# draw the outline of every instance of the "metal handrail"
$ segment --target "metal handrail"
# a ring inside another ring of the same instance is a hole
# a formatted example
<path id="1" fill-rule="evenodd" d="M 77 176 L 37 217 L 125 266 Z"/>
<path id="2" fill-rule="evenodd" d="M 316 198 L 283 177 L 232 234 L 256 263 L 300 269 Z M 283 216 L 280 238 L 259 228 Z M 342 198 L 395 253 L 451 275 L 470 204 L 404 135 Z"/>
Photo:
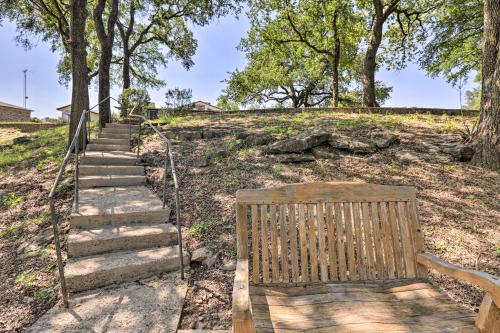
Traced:
<path id="1" fill-rule="evenodd" d="M 57 189 L 73 151 L 74 149 L 75 159 L 75 179 L 74 202 L 75 211 L 79 212 L 79 146 L 78 142 L 83 129 L 83 148 L 81 152 L 85 154 L 87 142 L 87 134 L 90 140 L 90 126 L 87 125 L 90 120 L 90 112 L 106 100 L 111 99 L 117 100 L 109 96 L 96 104 L 91 108 L 87 110 L 83 110 L 75 132 L 54 182 L 48 197 L 50 208 L 50 213 L 53 229 L 60 280 L 63 303 L 66 308 L 68 307 L 68 296 L 64 272 L 59 235 L 59 231 L 55 206 L 55 199 L 54 197 Z M 99 120 L 99 128 L 101 128 Z M 85 126 L 83 125 L 85 121 Z"/>
<path id="2" fill-rule="evenodd" d="M 162 133 L 142 115 L 137 115 L 133 114 L 136 107 L 134 107 L 129 114 L 129 117 L 134 117 L 139 118 L 139 126 L 137 150 L 137 156 L 139 157 L 140 138 L 141 128 L 141 123 L 143 122 L 152 129 L 165 141 L 166 155 L 164 163 L 163 192 L 163 208 L 166 208 L 166 192 L 167 170 L 167 155 L 169 157 L 173 181 L 174 182 L 175 198 L 176 220 L 178 237 L 179 253 L 180 257 L 181 279 L 184 279 L 184 272 L 183 251 L 181 227 L 180 216 L 180 210 L 179 187 L 172 150 L 172 145 L 171 140 Z M 129 131 L 131 134 L 131 124 L 129 121 Z"/>

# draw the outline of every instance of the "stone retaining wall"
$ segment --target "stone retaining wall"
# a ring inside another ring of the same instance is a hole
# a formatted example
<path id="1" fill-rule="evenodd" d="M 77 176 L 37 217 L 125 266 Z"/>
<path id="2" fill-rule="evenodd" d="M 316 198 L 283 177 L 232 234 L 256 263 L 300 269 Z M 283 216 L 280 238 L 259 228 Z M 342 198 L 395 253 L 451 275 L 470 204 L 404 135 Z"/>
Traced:
<path id="1" fill-rule="evenodd" d="M 368 113 L 387 114 L 424 114 L 443 115 L 443 114 L 455 116 L 465 115 L 466 116 L 475 116 L 479 115 L 479 110 L 463 109 L 465 110 L 455 109 L 429 108 L 403 107 L 339 107 L 335 108 L 273 108 L 263 109 L 241 110 L 235 110 L 220 112 L 205 111 L 191 112 L 186 113 L 191 116 L 195 115 L 220 114 L 232 114 L 255 113 L 294 113 L 312 111 L 310 112 L 319 111 L 346 113 L 357 113 L 364 114 Z"/>
<path id="2" fill-rule="evenodd" d="M 31 110 L 18 109 L 14 109 L 7 107 L 0 106 L 0 122 L 30 122 Z"/>
<path id="3" fill-rule="evenodd" d="M 33 123 L 14 122 L 10 123 L 0 123 L 0 128 L 13 128 L 25 133 L 29 133 L 47 129 L 62 126 L 65 124 L 61 124 L 39 123 Z"/>

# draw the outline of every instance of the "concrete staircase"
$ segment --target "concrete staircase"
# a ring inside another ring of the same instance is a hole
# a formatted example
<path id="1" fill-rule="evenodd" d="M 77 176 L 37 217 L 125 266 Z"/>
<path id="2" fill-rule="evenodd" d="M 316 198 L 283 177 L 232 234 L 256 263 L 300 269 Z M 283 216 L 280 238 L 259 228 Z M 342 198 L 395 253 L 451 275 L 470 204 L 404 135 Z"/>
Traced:
<path id="1" fill-rule="evenodd" d="M 137 158 L 135 153 L 130 152 L 130 132 L 128 124 L 111 123 L 106 125 L 96 140 L 87 145 L 87 152 L 81 158 L 80 172 L 79 211 L 71 213 L 70 230 L 67 242 L 68 258 L 65 269 L 65 275 L 68 290 L 74 292 L 91 289 L 111 284 L 141 279 L 161 273 L 179 269 L 179 254 L 176 228 L 168 222 L 170 213 L 169 208 L 163 209 L 161 200 L 144 186 L 146 180 L 143 167 L 136 166 Z M 133 124 L 132 135 L 137 135 L 138 126 Z M 189 259 L 186 254 L 184 260 L 187 264 Z"/>

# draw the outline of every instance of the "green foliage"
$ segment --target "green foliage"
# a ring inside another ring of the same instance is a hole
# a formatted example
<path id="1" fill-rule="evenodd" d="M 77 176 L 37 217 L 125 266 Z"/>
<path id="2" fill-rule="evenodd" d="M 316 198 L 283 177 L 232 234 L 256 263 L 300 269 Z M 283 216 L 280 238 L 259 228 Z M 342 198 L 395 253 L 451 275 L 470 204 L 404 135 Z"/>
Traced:
<path id="1" fill-rule="evenodd" d="M 43 287 L 43 286 L 39 288 L 34 292 L 34 298 L 40 301 L 44 302 L 48 302 L 52 301 L 55 297 L 55 293 L 53 289 L 47 287 Z"/>
<path id="2" fill-rule="evenodd" d="M 474 71 L 479 72 L 481 67 L 482 59 L 483 4 L 483 1 L 471 0 L 449 0 L 447 1 L 438 1 L 436 7 L 429 13 L 432 17 L 429 22 L 427 28 L 429 32 L 427 42 L 423 48 L 419 58 L 419 62 L 422 68 L 428 72 L 432 77 L 443 75 L 447 80 L 453 84 L 457 84 L 461 79 L 467 79 L 468 75 Z"/>
<path id="3" fill-rule="evenodd" d="M 272 176 L 276 178 L 280 178 L 283 171 L 283 165 L 279 164 L 273 164 L 271 168 L 271 172 Z"/>
<path id="4" fill-rule="evenodd" d="M 496 257 L 500 257 L 500 244 L 496 244 L 494 248 L 494 252 L 496 256 Z"/>
<path id="5" fill-rule="evenodd" d="M 36 277 L 34 273 L 29 273 L 29 271 L 23 271 L 16 276 L 15 281 L 15 282 L 20 284 L 23 286 L 21 287 L 27 288 L 31 287 L 36 280 Z"/>
<path id="6" fill-rule="evenodd" d="M 27 223 L 19 223 L 21 224 L 10 226 L 0 230 L 0 239 L 2 238 L 7 239 L 5 238 L 10 238 L 17 234 L 17 233 L 25 228 L 26 224 Z"/>
<path id="7" fill-rule="evenodd" d="M 230 189 L 236 187 L 239 183 L 239 179 L 237 175 L 227 175 L 223 180 L 223 187 L 226 189 Z"/>
<path id="8" fill-rule="evenodd" d="M 25 196 L 17 196 L 15 192 L 9 192 L 8 194 L 2 197 L 2 205 L 7 207 L 8 208 L 14 207 L 16 205 L 23 201 L 24 197 Z"/>
<path id="9" fill-rule="evenodd" d="M 134 114 L 141 115 L 145 115 L 146 108 L 147 108 L 150 102 L 150 97 L 147 91 L 143 89 L 125 89 L 120 96 L 119 99 L 121 101 L 120 108 L 120 117 L 125 118 L 133 111 Z"/>
<path id="10" fill-rule="evenodd" d="M 184 117 L 177 115 L 169 113 L 165 113 L 156 120 L 159 124 L 170 126 L 176 126 L 180 124 L 184 119 Z"/>
<path id="11" fill-rule="evenodd" d="M 437 241 L 434 246 L 436 251 L 441 252 L 447 251 L 446 250 L 446 244 L 442 241 Z"/>
<path id="12" fill-rule="evenodd" d="M 227 95 L 222 94 L 217 98 L 217 102 L 216 106 L 224 110 L 229 111 L 234 110 L 232 111 L 239 110 L 239 106 L 237 102 L 231 101 Z"/>
<path id="13" fill-rule="evenodd" d="M 181 89 L 176 87 L 168 90 L 165 94 L 166 101 L 165 103 L 167 108 L 171 110 L 179 111 L 186 110 L 192 110 L 192 105 L 191 101 L 192 97 L 192 89 Z"/>
<path id="14" fill-rule="evenodd" d="M 211 235 L 214 231 L 218 223 L 214 220 L 210 220 L 207 222 L 197 223 L 191 226 L 190 230 L 190 234 L 197 239 L 200 240 Z"/>

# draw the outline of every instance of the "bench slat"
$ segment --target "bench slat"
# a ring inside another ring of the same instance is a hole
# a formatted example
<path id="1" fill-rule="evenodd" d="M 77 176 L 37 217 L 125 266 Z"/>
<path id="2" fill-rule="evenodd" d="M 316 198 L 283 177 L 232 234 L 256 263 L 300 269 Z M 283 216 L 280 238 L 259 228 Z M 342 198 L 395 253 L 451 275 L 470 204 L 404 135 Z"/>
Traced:
<path id="1" fill-rule="evenodd" d="M 317 216 L 315 210 L 315 205 L 311 204 L 307 204 L 307 214 L 308 218 L 307 223 L 308 228 L 309 244 L 310 273 L 310 277 L 312 282 L 319 282 L 318 271 L 318 266 L 317 243 Z"/>
<path id="2" fill-rule="evenodd" d="M 298 249 L 297 244 L 297 222 L 295 204 L 288 204 L 289 220 L 288 230 L 290 241 L 290 257 L 291 261 L 292 281 L 295 282 L 299 282 L 300 273 L 297 252 Z"/>
<path id="3" fill-rule="evenodd" d="M 268 215 L 267 211 L 268 207 L 267 205 L 260 205 L 261 223 L 261 228 L 262 250 L 262 264 L 263 280 L 266 284 L 270 282 L 269 266 L 269 255 L 268 251 L 269 247 L 268 236 L 269 235 L 268 230 L 269 230 L 268 225 Z"/>
<path id="4" fill-rule="evenodd" d="M 308 273 L 308 259 L 307 248 L 306 215 L 306 209 L 305 205 L 301 204 L 297 206 L 299 206 L 299 223 L 300 245 L 300 253 L 301 275 L 301 282 L 309 282 Z"/>
<path id="5" fill-rule="evenodd" d="M 334 212 L 335 216 L 337 237 L 336 236 L 337 244 L 337 250 L 339 266 L 339 279 L 344 282 L 347 278 L 346 250 L 345 241 L 344 225 L 342 217 L 342 206 L 338 203 L 334 203 Z"/>
<path id="6" fill-rule="evenodd" d="M 286 205 L 279 205 L 279 218 L 280 240 L 281 244 L 280 245 L 280 251 L 279 255 L 281 260 L 281 273 L 282 282 L 289 282 L 289 274 L 288 261 L 289 257 L 288 252 L 287 225 L 286 220 L 287 222 L 287 212 Z"/>
<path id="7" fill-rule="evenodd" d="M 337 267 L 338 269 L 337 260 L 337 245 L 335 235 L 335 221 L 333 217 L 333 204 L 328 202 L 325 206 L 327 235 L 328 259 L 330 278 L 333 282 L 338 280 Z"/>

